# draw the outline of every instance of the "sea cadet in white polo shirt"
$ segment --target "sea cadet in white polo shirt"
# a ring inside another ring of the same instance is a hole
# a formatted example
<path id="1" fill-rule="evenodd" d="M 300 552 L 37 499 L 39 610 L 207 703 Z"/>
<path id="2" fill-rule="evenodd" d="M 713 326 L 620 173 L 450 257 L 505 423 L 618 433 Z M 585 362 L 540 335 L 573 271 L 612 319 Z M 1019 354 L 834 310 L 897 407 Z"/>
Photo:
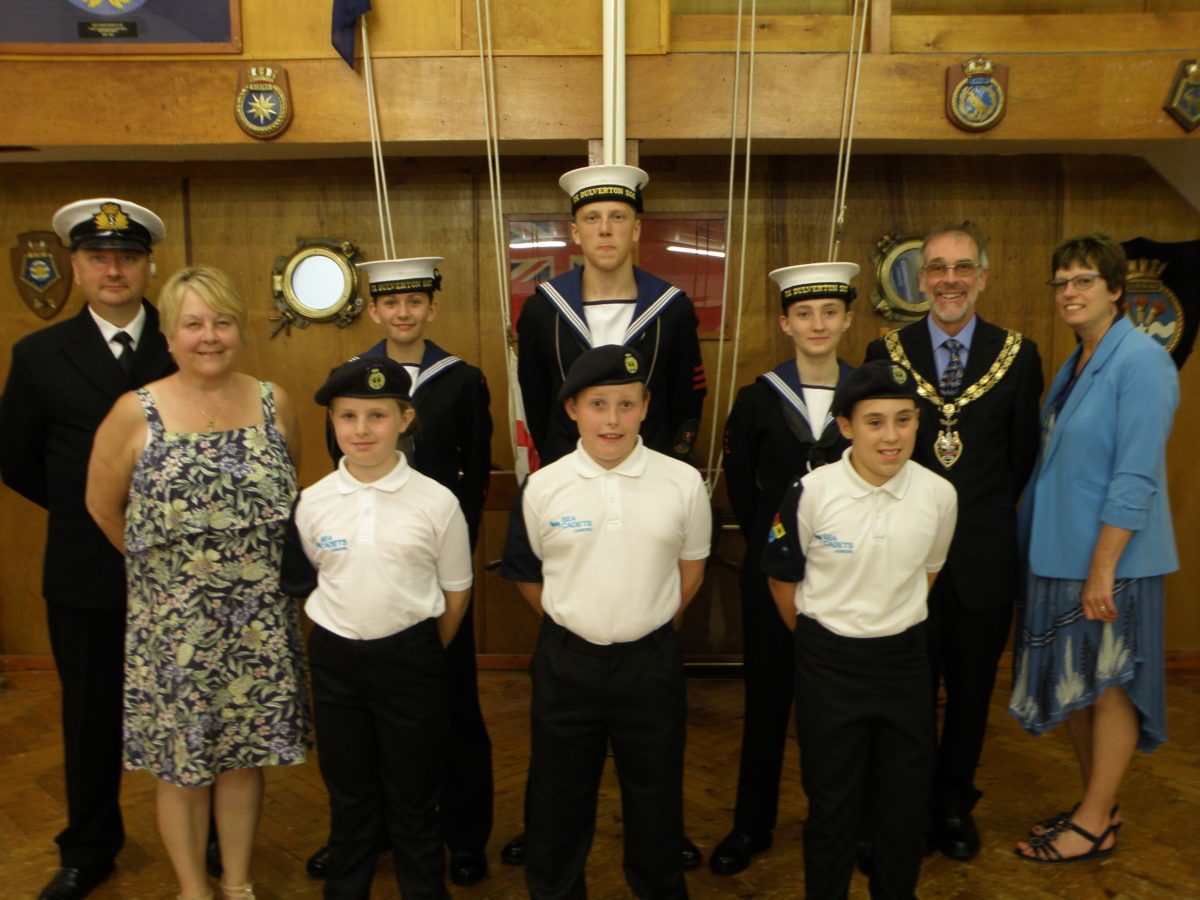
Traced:
<path id="1" fill-rule="evenodd" d="M 529 476 L 513 515 L 501 574 L 515 581 L 544 620 L 532 664 L 531 758 L 526 812 L 528 889 L 532 898 L 585 897 L 584 868 L 593 835 L 598 785 L 610 741 L 620 782 L 625 831 L 625 873 L 633 895 L 645 898 L 686 898 L 683 874 L 682 763 L 685 732 L 685 696 L 681 653 L 674 623 L 699 586 L 711 539 L 711 511 L 702 479 L 692 466 L 646 448 L 637 432 L 647 410 L 643 361 L 632 348 L 610 345 L 585 351 L 569 369 L 559 397 L 581 434 L 576 450 Z"/>
<path id="2" fill-rule="evenodd" d="M 365 898 L 369 896 L 382 821 L 391 840 L 398 884 L 404 898 L 449 898 L 444 881 L 444 853 L 437 812 L 447 740 L 448 704 L 444 651 L 461 622 L 473 576 L 466 520 L 452 491 L 411 468 L 396 443 L 414 418 L 408 400 L 410 379 L 402 365 L 386 357 L 358 357 L 335 369 L 314 399 L 329 408 L 342 456 L 337 469 L 302 493 L 294 518 L 304 555 L 316 569 L 316 581 L 304 609 L 315 624 L 308 644 L 321 771 L 329 793 L 331 810 L 330 857 L 324 898 Z M 284 580 L 292 583 L 296 560 L 285 553 Z"/>
<path id="3" fill-rule="evenodd" d="M 783 620 L 795 633 L 797 730 L 801 753 L 802 780 L 810 805 L 804 828 L 806 895 L 811 900 L 846 897 L 863 833 L 871 844 L 866 866 L 873 897 L 914 898 L 927 824 L 934 737 L 925 629 L 928 589 L 945 560 L 956 522 L 956 491 L 947 480 L 910 460 L 918 425 L 916 384 L 910 372 L 889 361 L 872 361 L 857 369 L 837 388 L 832 409 L 845 436 L 852 442 L 840 461 L 812 471 L 789 489 L 769 538 L 762 563 Z"/>

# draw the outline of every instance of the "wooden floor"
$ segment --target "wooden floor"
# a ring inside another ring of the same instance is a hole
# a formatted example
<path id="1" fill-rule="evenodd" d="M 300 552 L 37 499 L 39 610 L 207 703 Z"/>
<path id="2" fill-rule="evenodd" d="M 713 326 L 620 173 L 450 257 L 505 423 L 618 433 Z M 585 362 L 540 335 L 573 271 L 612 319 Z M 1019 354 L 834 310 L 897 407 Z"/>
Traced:
<path id="1" fill-rule="evenodd" d="M 1067 807 L 1076 799 L 1077 779 L 1065 735 L 1055 734 L 1036 740 L 1022 733 L 1003 709 L 1004 691 L 998 691 L 978 784 L 986 794 L 975 814 L 985 840 L 982 854 L 970 864 L 957 864 L 936 854 L 926 859 L 919 890 L 922 898 L 1200 898 L 1200 673 L 1176 672 L 1168 675 L 1171 741 L 1154 756 L 1137 755 L 1121 800 L 1125 821 L 1118 850 L 1109 860 L 1064 866 L 1036 865 L 1017 859 L 1009 849 L 1032 821 Z M 31 900 L 58 865 L 53 839 L 64 819 L 56 676 L 50 672 L 5 672 L 0 697 L 0 900 Z M 741 684 L 737 681 L 692 679 L 689 683 L 690 710 L 686 784 L 689 835 L 707 853 L 730 827 L 740 728 Z M 326 797 L 313 759 L 307 765 L 268 770 L 266 798 L 254 865 L 259 900 L 320 897 L 320 884 L 304 875 L 303 860 L 326 836 Z M 503 866 L 497 850 L 519 827 L 527 748 L 528 677 L 523 673 L 491 672 L 480 675 L 483 704 L 495 746 L 496 824 L 490 848 L 492 875 L 472 889 L 451 889 L 459 898 L 516 898 L 525 896 L 520 869 Z M 739 877 L 721 879 L 705 867 L 687 875 L 693 898 L 779 898 L 802 896 L 800 840 L 805 801 L 798 782 L 796 747 L 792 743 L 785 769 L 781 815 L 773 849 Z M 91 895 L 96 900 L 175 897 L 175 882 L 155 830 L 152 778 L 141 772 L 126 776 L 123 795 L 128 837 L 114 876 Z M 628 897 L 620 872 L 620 804 L 610 765 L 603 784 L 597 835 L 589 863 L 590 895 L 594 898 Z M 373 897 L 392 898 L 399 896 L 386 863 L 381 863 Z M 864 881 L 856 875 L 852 897 L 866 897 Z"/>

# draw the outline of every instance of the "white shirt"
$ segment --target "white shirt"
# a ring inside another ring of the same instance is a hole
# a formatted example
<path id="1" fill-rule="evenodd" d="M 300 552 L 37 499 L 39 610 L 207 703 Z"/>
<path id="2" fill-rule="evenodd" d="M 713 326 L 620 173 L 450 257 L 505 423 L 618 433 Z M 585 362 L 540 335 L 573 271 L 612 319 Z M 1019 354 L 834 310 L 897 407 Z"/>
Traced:
<path id="1" fill-rule="evenodd" d="M 594 644 L 636 641 L 673 619 L 681 603 L 679 561 L 706 559 L 711 544 L 711 508 L 699 471 L 685 463 L 646 448 L 639 437 L 635 450 L 611 471 L 600 466 L 580 447 L 530 476 L 524 491 L 522 509 L 531 550 L 542 562 L 542 608 L 552 620 Z"/>
<path id="2" fill-rule="evenodd" d="M 637 300 L 592 301 L 583 303 L 583 310 L 590 334 L 591 346 L 596 347 L 608 345 L 623 345 L 625 341 L 625 334 L 632 320 Z"/>
<path id="3" fill-rule="evenodd" d="M 146 314 L 145 307 L 139 302 L 138 311 L 133 320 L 123 328 L 119 328 L 101 317 L 88 304 L 88 310 L 115 358 L 119 358 L 124 349 L 122 344 L 113 340 L 118 333 L 123 331 L 131 336 L 132 342 L 131 350 L 136 350 L 143 332 L 146 320 Z"/>
<path id="4" fill-rule="evenodd" d="M 386 637 L 445 612 L 444 591 L 463 591 L 472 585 L 473 573 L 466 521 L 455 497 L 448 489 L 411 468 L 400 453 L 394 470 L 373 483 L 362 483 L 348 473 L 344 456 L 337 469 L 303 492 L 296 511 L 296 523 L 305 553 L 318 571 L 318 585 L 308 599 L 304 610 L 315 623 L 345 638 L 369 640 Z"/>
<path id="5" fill-rule="evenodd" d="M 815 619 L 825 628 L 844 637 L 878 637 L 901 633 L 927 618 L 927 574 L 941 571 L 956 525 L 957 499 L 953 485 L 946 479 L 909 460 L 893 477 L 877 488 L 860 477 L 850 462 L 851 446 L 838 462 L 816 469 L 805 476 L 797 511 L 798 541 L 806 559 L 804 579 L 796 586 L 795 599 L 797 612 Z"/>

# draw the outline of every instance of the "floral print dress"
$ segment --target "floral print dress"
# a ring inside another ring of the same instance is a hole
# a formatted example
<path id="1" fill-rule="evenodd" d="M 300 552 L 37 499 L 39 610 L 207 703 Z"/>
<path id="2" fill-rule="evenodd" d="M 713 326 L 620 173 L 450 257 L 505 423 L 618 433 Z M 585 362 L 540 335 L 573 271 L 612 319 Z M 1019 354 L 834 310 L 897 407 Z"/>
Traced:
<path id="1" fill-rule="evenodd" d="M 297 493 L 295 471 L 283 436 L 277 428 L 271 384 L 260 382 L 264 424 L 214 433 L 167 433 L 149 390 L 137 391 L 147 418 L 150 439 L 133 473 L 126 515 L 125 539 L 128 592 L 124 702 L 124 764 L 126 769 L 146 769 L 167 782 L 182 786 L 210 785 L 218 774 L 230 769 L 303 762 L 312 743 L 297 605 L 279 590 L 279 570 L 285 526 Z"/>

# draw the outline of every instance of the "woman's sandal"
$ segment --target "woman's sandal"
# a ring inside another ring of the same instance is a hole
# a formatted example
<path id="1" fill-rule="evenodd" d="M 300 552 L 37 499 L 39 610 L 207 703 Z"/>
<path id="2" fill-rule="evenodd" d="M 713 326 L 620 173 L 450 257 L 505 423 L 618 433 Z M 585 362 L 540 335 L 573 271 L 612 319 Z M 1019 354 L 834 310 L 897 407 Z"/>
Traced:
<path id="1" fill-rule="evenodd" d="M 1080 804 L 1076 803 L 1071 810 L 1062 812 L 1054 816 L 1036 823 L 1029 831 L 1030 837 L 1038 837 L 1055 836 L 1067 827 Z M 1115 804 L 1110 811 L 1110 821 L 1119 813 L 1119 804 Z M 1115 829 L 1119 829 L 1121 823 L 1116 823 Z"/>
<path id="2" fill-rule="evenodd" d="M 252 883 L 248 883 L 240 885 L 227 885 L 221 882 L 219 886 L 222 894 L 225 900 L 256 900 Z"/>
<path id="3" fill-rule="evenodd" d="M 1111 855 L 1115 846 L 1115 838 L 1121 824 L 1111 825 L 1098 837 L 1080 827 L 1069 820 L 1065 827 L 1058 832 L 1032 837 L 1028 842 L 1032 855 L 1023 852 L 1018 848 L 1014 849 L 1014 853 L 1024 859 L 1035 862 L 1056 864 L 1106 858 Z M 1064 857 L 1054 844 L 1054 840 L 1067 830 L 1074 831 L 1092 843 L 1091 849 L 1082 854 Z M 1111 834 L 1114 838 L 1113 846 L 1100 850 L 1100 845 L 1104 843 Z"/>

